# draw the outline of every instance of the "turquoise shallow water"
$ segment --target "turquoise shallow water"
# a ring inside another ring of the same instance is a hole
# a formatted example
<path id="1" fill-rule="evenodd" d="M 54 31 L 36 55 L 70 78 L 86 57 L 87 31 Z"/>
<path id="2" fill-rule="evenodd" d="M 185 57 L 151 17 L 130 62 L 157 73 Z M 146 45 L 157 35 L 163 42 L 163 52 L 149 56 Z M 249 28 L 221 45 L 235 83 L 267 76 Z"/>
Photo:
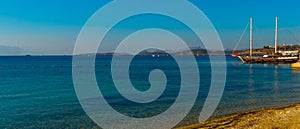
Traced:
<path id="1" fill-rule="evenodd" d="M 12 56 L 6 57 L 2 56 L 0 60 L 0 128 L 76 128 L 85 127 L 90 128 L 96 126 L 83 111 L 77 99 L 72 80 L 72 56 L 33 56 L 29 57 L 21 56 Z M 239 60 L 231 57 L 227 57 L 227 77 L 225 90 L 221 101 L 213 116 L 266 107 L 282 105 L 300 102 L 300 71 L 294 71 L 287 65 L 242 65 Z M 149 72 L 154 69 L 159 68 L 163 70 L 166 74 L 168 79 L 167 88 L 163 95 L 157 101 L 147 104 L 138 104 L 127 100 L 121 96 L 114 90 L 114 86 L 111 82 L 109 65 L 111 57 L 107 56 L 103 56 L 96 59 L 96 72 L 98 83 L 106 87 L 100 87 L 108 102 L 117 110 L 122 113 L 132 117 L 148 117 L 156 115 L 164 111 L 171 106 L 177 97 L 180 85 L 180 72 L 176 63 L 169 57 L 154 58 L 145 56 L 135 58 L 130 68 L 131 81 L 137 89 L 142 91 L 147 90 L 150 86 L 148 79 Z M 189 115 L 180 125 L 184 125 L 196 122 L 210 85 L 210 63 L 208 57 L 197 57 L 198 66 L 200 71 L 201 81 L 200 92 L 196 103 L 193 109 Z M 186 62 L 187 67 L 190 62 Z"/>

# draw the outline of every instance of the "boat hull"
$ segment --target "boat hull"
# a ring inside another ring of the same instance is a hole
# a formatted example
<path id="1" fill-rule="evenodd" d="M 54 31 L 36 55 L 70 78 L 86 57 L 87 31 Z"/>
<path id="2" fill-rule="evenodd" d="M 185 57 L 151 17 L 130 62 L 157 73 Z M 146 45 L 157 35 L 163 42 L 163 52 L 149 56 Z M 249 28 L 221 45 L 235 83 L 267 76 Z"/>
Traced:
<path id="1" fill-rule="evenodd" d="M 239 56 L 239 60 L 240 58 L 244 64 L 256 64 L 254 63 L 261 64 L 290 64 L 295 63 L 300 59 L 297 57 L 270 57 L 266 58 L 262 57 L 243 57 Z"/>

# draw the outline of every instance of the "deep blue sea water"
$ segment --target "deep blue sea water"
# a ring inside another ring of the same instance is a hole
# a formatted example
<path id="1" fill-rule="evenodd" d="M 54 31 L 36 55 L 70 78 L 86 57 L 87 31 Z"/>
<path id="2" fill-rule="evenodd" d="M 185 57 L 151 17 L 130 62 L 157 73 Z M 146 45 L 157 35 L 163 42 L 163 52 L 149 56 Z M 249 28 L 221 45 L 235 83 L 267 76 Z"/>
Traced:
<path id="1" fill-rule="evenodd" d="M 2 56 L 0 59 L 0 128 L 88 128 L 97 127 L 85 113 L 81 107 L 78 100 L 73 86 L 72 75 L 72 56 Z M 259 108 L 276 106 L 300 102 L 300 71 L 293 71 L 289 65 L 247 65 L 241 64 L 239 60 L 231 57 L 227 57 L 227 79 L 224 94 L 220 103 L 213 116 L 217 116 L 237 112 L 250 110 Z M 163 95 L 156 101 L 147 105 L 140 105 L 127 100 L 118 94 L 114 89 L 111 78 L 107 77 L 110 75 L 110 56 L 99 56 L 96 60 L 96 74 L 98 83 L 106 87 L 100 87 L 108 102 L 117 110 L 122 113 L 132 117 L 150 117 L 158 114 L 162 112 L 172 105 L 176 98 L 180 87 L 180 72 L 176 63 L 172 58 L 168 57 L 153 58 L 149 56 L 136 57 L 131 64 L 130 69 L 130 75 L 132 84 L 139 90 L 144 91 L 151 87 L 148 80 L 149 72 L 154 69 L 162 69 L 166 74 L 168 79 L 167 88 Z M 201 77 L 200 89 L 197 101 L 193 109 L 181 125 L 195 123 L 208 92 L 211 79 L 211 72 L 209 57 L 196 57 Z M 186 62 L 187 67 L 190 62 Z"/>

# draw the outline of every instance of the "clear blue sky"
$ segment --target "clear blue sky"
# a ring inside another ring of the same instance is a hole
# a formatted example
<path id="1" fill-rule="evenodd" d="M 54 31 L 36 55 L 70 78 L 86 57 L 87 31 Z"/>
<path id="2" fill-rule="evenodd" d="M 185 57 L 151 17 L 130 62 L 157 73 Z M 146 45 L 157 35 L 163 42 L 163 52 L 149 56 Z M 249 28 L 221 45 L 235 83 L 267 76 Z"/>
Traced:
<path id="1" fill-rule="evenodd" d="M 94 12 L 109 2 L 108 0 L 0 0 L 0 46 L 13 46 L 22 48 L 31 51 L 35 51 L 47 54 L 71 54 L 78 35 L 83 25 Z M 279 15 L 280 21 L 280 43 L 289 43 L 294 44 L 298 43 L 297 40 L 300 40 L 300 8 L 299 10 L 300 1 L 295 0 L 291 1 L 275 0 L 253 0 L 249 1 L 239 0 L 189 0 L 193 3 L 206 14 L 215 26 L 223 41 L 225 48 L 233 48 L 240 36 L 245 26 L 248 22 L 250 16 L 254 17 L 254 47 L 261 47 L 264 45 L 272 45 L 274 41 L 274 28 L 275 17 Z M 239 48 L 248 48 L 248 32 Z"/>

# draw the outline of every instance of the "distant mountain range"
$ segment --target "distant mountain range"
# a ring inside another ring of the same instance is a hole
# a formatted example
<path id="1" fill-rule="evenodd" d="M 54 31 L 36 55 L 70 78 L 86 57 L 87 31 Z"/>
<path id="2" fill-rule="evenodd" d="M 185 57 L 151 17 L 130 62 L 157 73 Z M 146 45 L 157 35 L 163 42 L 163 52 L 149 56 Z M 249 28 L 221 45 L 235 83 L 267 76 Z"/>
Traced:
<path id="1" fill-rule="evenodd" d="M 193 47 L 195 48 L 191 48 L 191 50 L 185 50 L 175 51 L 170 54 L 177 55 L 191 55 L 202 56 L 206 56 L 210 55 L 214 56 L 231 55 L 233 51 L 234 50 L 230 50 L 228 49 L 221 51 L 223 50 L 213 51 L 208 50 L 198 47 Z M 170 55 L 164 51 L 160 50 L 155 50 L 157 51 L 150 50 L 152 51 L 144 50 L 146 51 L 142 51 L 139 55 L 160 55 L 164 56 L 165 55 Z M 239 50 L 236 52 L 241 52 L 245 50 Z"/>
<path id="2" fill-rule="evenodd" d="M 221 50 L 217 51 L 207 51 L 207 50 L 200 47 L 193 47 L 192 46 L 191 51 L 187 50 L 167 50 L 173 55 L 192 55 L 203 56 L 207 56 L 208 54 L 208 52 L 212 55 L 217 55 L 215 56 L 222 55 L 231 55 L 233 50 L 227 49 L 223 51 Z M 35 52 L 31 51 L 17 47 L 11 46 L 6 46 L 0 45 L 0 55 L 30 55 L 41 54 L 43 53 Z M 148 49 L 139 53 L 138 55 L 142 56 L 155 55 L 166 56 L 170 55 L 168 52 L 167 54 L 165 50 L 152 49 Z M 106 53 L 98 53 L 96 54 L 100 56 L 109 55 L 120 55 L 118 56 L 127 55 L 131 55 L 127 53 L 118 53 L 108 52 Z M 236 52 L 243 52 L 247 50 L 245 50 L 239 50 Z M 90 54 L 81 54 L 84 55 L 92 55 Z"/>
<path id="3" fill-rule="evenodd" d="M 0 55 L 22 55 L 33 54 L 37 54 L 37 52 L 30 51 L 28 50 L 13 46 L 6 46 L 0 45 Z"/>
<path id="4" fill-rule="evenodd" d="M 167 52 L 163 50 L 153 49 L 148 49 L 143 51 L 138 54 L 140 56 L 158 55 L 163 56 L 169 56 L 170 54 L 175 55 L 191 55 L 202 56 L 206 56 L 210 55 L 208 53 L 213 56 L 231 55 L 233 52 L 233 50 L 228 49 L 221 51 L 223 50 L 213 51 L 209 51 L 200 47 L 194 47 L 190 49 L 192 50 L 180 50 L 174 51 L 176 50 L 171 51 L 169 50 L 170 53 L 167 53 Z M 129 55 L 131 54 L 123 53 L 97 53 L 98 56 L 109 55 L 115 55 L 120 56 Z M 246 50 L 244 50 L 236 50 L 236 52 L 242 52 Z M 90 55 L 88 54 L 82 54 L 85 55 Z"/>
<path id="5" fill-rule="evenodd" d="M 227 56 L 232 55 L 233 51 L 233 50 L 230 49 L 213 51 L 204 49 L 200 47 L 192 47 L 191 50 L 183 50 L 171 51 L 172 56 L 173 55 L 187 55 L 206 56 L 210 55 L 215 56 L 220 56 L 224 55 Z M 171 54 L 164 52 L 166 51 L 163 50 L 153 49 L 148 49 L 139 53 L 138 55 L 142 56 L 153 55 L 167 56 Z M 261 55 L 270 54 L 274 53 L 274 46 L 265 46 L 262 48 L 254 49 L 253 52 L 253 54 L 257 54 Z M 283 44 L 284 45 L 279 45 L 278 48 L 279 51 L 299 51 L 300 53 L 300 44 L 293 44 L 289 45 Z M 245 55 L 249 54 L 249 50 L 247 49 L 243 49 L 245 50 L 235 50 L 235 52 L 240 54 L 241 55 Z M 131 54 L 121 53 L 99 53 L 96 55 L 129 55 Z"/>

